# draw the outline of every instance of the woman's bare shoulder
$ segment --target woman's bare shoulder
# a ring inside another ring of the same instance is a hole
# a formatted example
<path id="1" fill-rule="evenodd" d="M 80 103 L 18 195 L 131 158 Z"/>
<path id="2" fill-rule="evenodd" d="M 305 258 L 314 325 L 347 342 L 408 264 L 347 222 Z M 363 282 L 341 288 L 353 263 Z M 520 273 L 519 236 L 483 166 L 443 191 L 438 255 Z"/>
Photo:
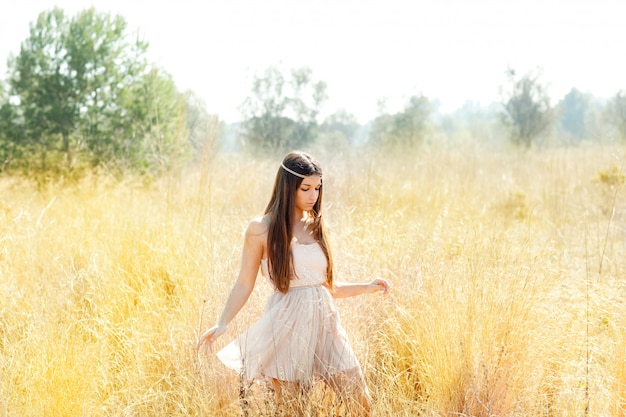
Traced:
<path id="1" fill-rule="evenodd" d="M 252 237 L 266 237 L 269 227 L 270 223 L 268 215 L 258 216 L 260 217 L 255 218 L 250 222 L 246 231 L 246 235 Z"/>

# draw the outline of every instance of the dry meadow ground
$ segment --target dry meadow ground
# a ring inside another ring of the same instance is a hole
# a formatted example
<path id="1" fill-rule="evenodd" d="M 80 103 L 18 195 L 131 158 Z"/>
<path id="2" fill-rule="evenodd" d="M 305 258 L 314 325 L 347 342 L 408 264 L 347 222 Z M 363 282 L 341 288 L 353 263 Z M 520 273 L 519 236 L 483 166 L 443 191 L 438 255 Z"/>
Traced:
<path id="1" fill-rule="evenodd" d="M 347 151 L 318 155 L 325 168 L 325 204 L 339 280 L 360 281 L 379 275 L 394 281 L 394 291 L 387 297 L 371 295 L 338 302 L 344 324 L 365 370 L 378 416 L 626 416 L 626 201 L 623 187 L 626 147 L 583 146 L 529 151 L 423 150 L 412 156 L 390 157 Z M 131 179 L 120 182 L 94 176 L 75 184 L 37 188 L 21 179 L 0 177 L 0 417 L 49 416 L 240 416 L 238 378 L 212 357 L 197 357 L 193 349 L 199 332 L 215 322 L 238 271 L 243 231 L 251 218 L 261 213 L 268 199 L 278 161 L 220 154 L 200 169 L 147 184 Z M 218 345 L 222 346 L 260 315 L 270 288 L 260 279 L 258 288 Z M 310 414 L 335 415 L 331 400 L 315 398 Z M 261 404 L 250 405 L 250 414 L 271 415 Z"/>

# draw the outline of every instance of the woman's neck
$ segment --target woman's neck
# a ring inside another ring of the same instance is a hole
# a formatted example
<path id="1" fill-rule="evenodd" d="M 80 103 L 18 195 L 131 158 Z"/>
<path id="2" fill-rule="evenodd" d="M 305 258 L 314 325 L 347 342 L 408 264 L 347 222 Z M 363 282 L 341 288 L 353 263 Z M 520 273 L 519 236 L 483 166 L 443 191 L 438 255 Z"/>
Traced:
<path id="1" fill-rule="evenodd" d="M 309 222 L 310 216 L 309 212 L 304 210 L 296 209 L 295 211 L 294 222 L 294 227 L 297 223 L 301 222 L 305 224 Z"/>
<path id="2" fill-rule="evenodd" d="M 293 237 L 297 240 L 301 242 L 310 241 L 312 237 L 312 231 L 309 226 L 310 224 L 310 218 L 307 212 L 302 212 L 294 223 L 293 228 Z"/>

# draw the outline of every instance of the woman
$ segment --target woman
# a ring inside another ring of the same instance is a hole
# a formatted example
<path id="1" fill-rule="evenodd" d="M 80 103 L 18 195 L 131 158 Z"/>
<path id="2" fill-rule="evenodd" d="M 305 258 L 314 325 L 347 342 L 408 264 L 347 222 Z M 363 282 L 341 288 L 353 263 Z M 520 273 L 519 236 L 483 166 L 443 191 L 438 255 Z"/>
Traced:
<path id="1" fill-rule="evenodd" d="M 198 342 L 197 347 L 211 348 L 216 339 L 225 332 L 229 323 L 245 304 L 254 287 L 259 268 L 275 290 L 268 301 L 264 315 L 246 331 L 216 354 L 222 362 L 249 380 L 260 379 L 271 381 L 279 404 L 295 394 L 305 392 L 317 381 L 324 381 L 342 399 L 357 402 L 360 414 L 370 415 L 370 400 L 360 367 L 339 320 L 333 298 L 342 298 L 381 291 L 386 295 L 390 289 L 389 281 L 376 279 L 369 283 L 347 284 L 334 282 L 332 258 L 324 228 L 322 213 L 322 169 L 308 153 L 292 152 L 285 157 L 277 172 L 272 196 L 263 216 L 252 221 L 246 231 L 240 272 L 217 324 L 204 332 Z"/>

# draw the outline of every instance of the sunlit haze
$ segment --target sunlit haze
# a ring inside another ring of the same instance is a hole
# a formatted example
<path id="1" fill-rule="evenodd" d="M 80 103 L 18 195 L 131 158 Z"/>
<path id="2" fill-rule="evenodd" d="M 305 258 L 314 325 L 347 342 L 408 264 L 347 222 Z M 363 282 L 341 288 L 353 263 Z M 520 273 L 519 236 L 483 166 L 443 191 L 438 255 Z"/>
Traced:
<path id="1" fill-rule="evenodd" d="M 508 66 L 523 72 L 539 68 L 543 70 L 542 81 L 547 84 L 554 104 L 573 87 L 600 97 L 610 97 L 626 86 L 626 60 L 622 56 L 626 37 L 623 22 L 626 11 L 626 3 L 609 0 L 557 2 L 553 0 L 511 1 L 480 0 L 476 1 L 328 1 L 206 1 L 56 0 L 27 0 L 18 2 L 5 2 L 0 8 L 0 78 L 6 79 L 6 57 L 19 52 L 20 43 L 28 36 L 29 26 L 40 12 L 51 9 L 55 4 L 71 15 L 92 5 L 99 11 L 120 15 L 149 42 L 149 58 L 170 73 L 181 90 L 191 89 L 204 99 L 209 110 L 228 122 L 240 119 L 238 108 L 250 90 L 251 76 L 273 64 L 286 69 L 303 66 L 312 68 L 314 77 L 327 82 L 329 99 L 324 109 L 327 114 L 343 107 L 364 122 L 377 115 L 377 101 L 386 98 L 388 110 L 397 110 L 410 95 L 422 93 L 430 99 L 439 101 L 443 112 L 452 111 L 468 100 L 485 104 L 499 100 L 499 88 L 505 81 L 504 73 Z"/>

